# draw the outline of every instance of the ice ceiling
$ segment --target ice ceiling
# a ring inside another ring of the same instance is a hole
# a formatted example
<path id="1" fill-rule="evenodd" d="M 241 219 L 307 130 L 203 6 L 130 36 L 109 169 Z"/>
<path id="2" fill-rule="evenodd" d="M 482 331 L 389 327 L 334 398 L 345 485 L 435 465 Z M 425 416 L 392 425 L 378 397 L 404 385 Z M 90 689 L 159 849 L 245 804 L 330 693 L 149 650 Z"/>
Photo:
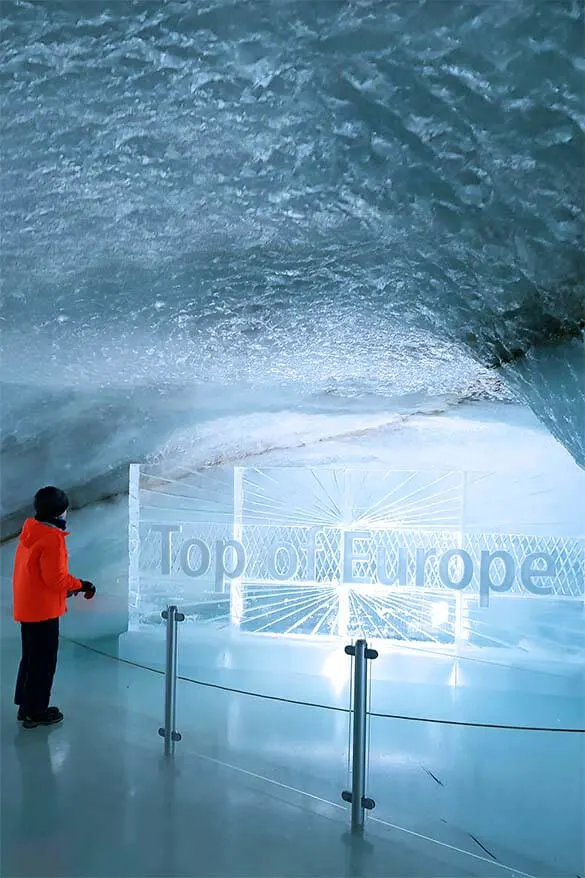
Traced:
<path id="1" fill-rule="evenodd" d="M 127 397 L 112 396 L 114 389 L 176 385 L 215 388 L 214 395 L 256 411 L 264 404 L 283 408 L 307 394 L 396 397 L 413 392 L 440 393 L 479 385 L 496 396 L 489 370 L 495 368 L 583 464 L 584 181 L 585 124 L 582 4 L 555 2 L 289 2 L 13 2 L 2 3 L 2 220 L 4 450 L 30 454 L 32 438 L 61 442 L 63 418 L 74 432 L 78 412 L 85 431 L 91 409 L 101 434 L 114 422 L 120 434 Z M 134 406 L 133 437 L 141 424 L 165 421 L 164 406 L 148 406 L 147 396 Z M 97 467 L 111 465 L 107 452 Z"/>

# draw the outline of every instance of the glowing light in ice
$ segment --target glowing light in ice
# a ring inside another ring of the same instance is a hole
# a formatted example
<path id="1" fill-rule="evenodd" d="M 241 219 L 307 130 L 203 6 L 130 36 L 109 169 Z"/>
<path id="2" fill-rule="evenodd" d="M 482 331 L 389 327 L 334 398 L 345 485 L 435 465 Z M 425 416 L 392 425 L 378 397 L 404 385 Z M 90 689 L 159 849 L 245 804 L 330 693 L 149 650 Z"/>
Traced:
<path id="1" fill-rule="evenodd" d="M 329 654 L 323 665 L 321 674 L 332 683 L 334 691 L 338 694 L 342 691 L 349 681 L 350 677 L 350 663 L 344 653 L 337 649 Z"/>
<path id="2" fill-rule="evenodd" d="M 449 603 L 440 601 L 433 604 L 431 611 L 431 623 L 432 627 L 437 628 L 444 624 L 447 624 L 449 620 Z"/>

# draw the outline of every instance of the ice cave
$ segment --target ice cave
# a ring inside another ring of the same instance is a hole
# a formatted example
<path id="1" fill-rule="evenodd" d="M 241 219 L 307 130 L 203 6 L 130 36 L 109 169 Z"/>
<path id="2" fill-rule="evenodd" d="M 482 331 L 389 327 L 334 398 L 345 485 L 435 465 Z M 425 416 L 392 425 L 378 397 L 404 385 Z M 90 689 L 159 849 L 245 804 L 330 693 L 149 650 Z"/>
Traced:
<path id="1" fill-rule="evenodd" d="M 320 0 L 4 0 L 1 6 L 1 541 L 2 751 L 0 872 L 7 876 L 266 876 L 518 876 L 584 878 L 585 855 L 585 10 L 579 0 Z M 19 728 L 12 699 L 21 637 L 13 615 L 12 573 L 16 543 L 38 487 L 55 484 L 69 494 L 69 569 L 96 584 L 95 600 L 69 599 L 54 691 L 67 719 L 52 730 Z M 158 735 L 170 695 L 177 696 L 172 758 Z M 169 607 L 178 608 L 176 679 L 169 688 Z M 368 678 L 360 690 L 357 644 L 366 640 Z"/>

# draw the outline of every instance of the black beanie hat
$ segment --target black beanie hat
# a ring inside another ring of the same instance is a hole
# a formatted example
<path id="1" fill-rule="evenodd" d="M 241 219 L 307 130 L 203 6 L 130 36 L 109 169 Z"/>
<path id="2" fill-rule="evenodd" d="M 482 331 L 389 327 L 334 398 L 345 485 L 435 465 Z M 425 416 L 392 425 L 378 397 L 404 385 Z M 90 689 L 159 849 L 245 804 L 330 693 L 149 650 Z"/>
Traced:
<path id="1" fill-rule="evenodd" d="M 65 492 L 53 486 L 47 486 L 42 488 L 35 494 L 34 501 L 34 507 L 37 519 L 42 521 L 56 518 L 62 515 L 67 509 L 69 505 L 69 500 Z"/>

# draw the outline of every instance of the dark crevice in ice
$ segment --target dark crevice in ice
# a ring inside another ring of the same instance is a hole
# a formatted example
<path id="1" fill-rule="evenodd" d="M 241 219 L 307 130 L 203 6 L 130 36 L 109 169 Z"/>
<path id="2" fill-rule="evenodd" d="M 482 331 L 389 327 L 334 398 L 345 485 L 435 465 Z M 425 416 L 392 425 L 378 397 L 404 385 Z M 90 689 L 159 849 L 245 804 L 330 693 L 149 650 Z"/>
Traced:
<path id="1" fill-rule="evenodd" d="M 423 766 L 424 770 L 438 785 L 443 786 L 444 786 L 444 783 L 431 772 L 430 770 Z"/>
<path id="2" fill-rule="evenodd" d="M 487 854 L 495 861 L 497 861 L 497 857 L 490 851 L 472 834 L 468 833 L 469 837 Z"/>

